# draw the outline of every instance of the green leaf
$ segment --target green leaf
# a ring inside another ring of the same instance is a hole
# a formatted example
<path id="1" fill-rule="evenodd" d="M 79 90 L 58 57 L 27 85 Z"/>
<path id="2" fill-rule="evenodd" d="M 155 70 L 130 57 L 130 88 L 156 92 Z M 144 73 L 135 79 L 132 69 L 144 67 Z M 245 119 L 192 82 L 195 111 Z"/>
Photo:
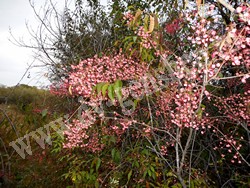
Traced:
<path id="1" fill-rule="evenodd" d="M 116 151 L 115 156 L 115 161 L 116 163 L 120 163 L 121 159 L 121 155 L 119 151 Z"/>
<path id="2" fill-rule="evenodd" d="M 120 80 L 116 80 L 114 84 L 114 88 L 121 88 L 122 86 L 122 81 Z"/>
<path id="3" fill-rule="evenodd" d="M 143 149 L 141 153 L 145 155 L 149 155 L 149 151 L 147 149 Z"/>
<path id="4" fill-rule="evenodd" d="M 135 165 L 138 169 L 139 168 L 139 164 L 137 160 L 135 163 Z"/>
<path id="5" fill-rule="evenodd" d="M 202 112 L 203 112 L 201 108 L 199 108 L 197 112 L 198 119 L 201 119 L 202 117 Z"/>
<path id="6" fill-rule="evenodd" d="M 201 108 L 205 108 L 206 106 L 203 104 L 201 104 Z"/>
<path id="7" fill-rule="evenodd" d="M 130 42 L 130 44 L 129 42 L 127 46 L 126 44 L 126 51 L 130 51 L 129 50 L 132 46 L 134 43 L 135 42 Z"/>
<path id="8" fill-rule="evenodd" d="M 171 171 L 167 173 L 166 176 L 169 177 L 176 177 L 175 173 L 174 175 Z"/>
<path id="9" fill-rule="evenodd" d="M 77 181 L 81 181 L 82 177 L 81 174 L 77 173 L 76 176 L 77 180 L 76 178 Z"/>
<path id="10" fill-rule="evenodd" d="M 95 86 L 92 88 L 91 95 L 95 94 L 93 95 L 96 96 L 96 93 L 95 92 L 97 88 L 97 86 Z"/>
<path id="11" fill-rule="evenodd" d="M 194 181 L 191 180 L 190 183 L 190 188 L 195 188 Z"/>
<path id="12" fill-rule="evenodd" d="M 219 74 L 218 72 L 218 77 L 221 78 L 223 78 L 223 74 L 220 72 Z"/>
<path id="13" fill-rule="evenodd" d="M 125 40 L 124 38 L 122 42 L 123 43 L 126 41 L 131 39 L 131 36 L 127 36 L 126 38 L 125 36 Z"/>
<path id="14" fill-rule="evenodd" d="M 178 184 L 174 184 L 176 185 L 171 186 L 171 188 L 178 188 L 182 187 Z"/>
<path id="15" fill-rule="evenodd" d="M 97 91 L 97 95 L 99 95 L 101 91 L 103 86 L 105 83 L 101 82 L 103 83 L 99 83 L 96 85 Z"/>
<path id="16" fill-rule="evenodd" d="M 101 160 L 102 159 L 98 158 L 96 164 L 96 170 L 97 172 L 101 164 Z"/>
<path id="17" fill-rule="evenodd" d="M 148 169 L 147 172 L 150 177 L 151 177 L 152 174 L 150 169 Z"/>
<path id="18" fill-rule="evenodd" d="M 49 110 L 45 109 L 42 111 L 42 117 L 45 117 L 47 115 L 48 111 Z"/>
<path id="19" fill-rule="evenodd" d="M 130 170 L 128 174 L 128 181 L 127 181 L 128 183 L 130 179 L 132 174 L 132 170 Z"/>
<path id="20" fill-rule="evenodd" d="M 121 80 L 117 80 L 114 84 L 114 91 L 118 99 L 118 101 L 120 101 L 121 103 L 122 97 L 122 91 L 121 93 L 122 85 L 122 81 Z"/>
<path id="21" fill-rule="evenodd" d="M 203 112 L 202 108 L 205 108 L 205 105 L 201 104 L 200 108 L 197 110 L 197 115 L 199 120 L 200 119 L 202 118 L 202 114 Z"/>
<path id="22" fill-rule="evenodd" d="M 119 91 L 117 91 L 115 92 L 119 102 L 123 101 L 122 100 L 122 93 L 120 89 Z"/>
<path id="23" fill-rule="evenodd" d="M 115 149 L 116 148 L 112 149 L 111 153 L 112 159 L 114 159 L 115 153 Z"/>
<path id="24" fill-rule="evenodd" d="M 113 148 L 111 152 L 112 160 L 116 163 L 120 163 L 121 159 L 121 155 L 119 151 L 114 148 L 114 150 Z"/>
<path id="25" fill-rule="evenodd" d="M 153 166 L 150 166 L 151 171 L 154 172 L 155 172 L 155 170 Z"/>
<path id="26" fill-rule="evenodd" d="M 95 181 L 95 188 L 99 188 L 99 182 L 97 181 Z"/>
<path id="27" fill-rule="evenodd" d="M 73 173 L 71 178 L 74 183 L 76 180 L 76 176 L 75 172 Z"/>
<path id="28" fill-rule="evenodd" d="M 94 170 L 94 169 L 91 168 L 90 170 L 90 174 L 93 174 Z"/>
<path id="29" fill-rule="evenodd" d="M 105 98 L 106 95 L 106 92 L 108 88 L 109 84 L 110 83 L 105 83 L 102 88 L 102 94 Z"/>
<path id="30" fill-rule="evenodd" d="M 137 49 L 135 48 L 130 52 L 130 56 L 132 56 Z"/>
<path id="31" fill-rule="evenodd" d="M 140 100 L 136 99 L 135 98 L 133 107 L 135 110 L 136 106 L 137 108 L 138 102 Z"/>
<path id="32" fill-rule="evenodd" d="M 110 142 L 115 143 L 116 143 L 116 138 L 114 136 L 110 136 Z"/>
<path id="33" fill-rule="evenodd" d="M 109 97 L 112 101 L 113 102 L 115 98 L 114 97 L 114 90 L 113 85 L 109 85 L 108 88 L 108 95 Z"/>
<path id="34" fill-rule="evenodd" d="M 133 42 L 135 43 L 137 39 L 137 36 L 133 36 Z"/>
<path id="35" fill-rule="evenodd" d="M 155 181 L 156 178 L 156 173 L 154 172 L 152 172 L 152 176 Z"/>
<path id="36" fill-rule="evenodd" d="M 133 10 L 135 8 L 133 7 L 135 6 L 131 5 L 126 8 L 129 10 Z"/>

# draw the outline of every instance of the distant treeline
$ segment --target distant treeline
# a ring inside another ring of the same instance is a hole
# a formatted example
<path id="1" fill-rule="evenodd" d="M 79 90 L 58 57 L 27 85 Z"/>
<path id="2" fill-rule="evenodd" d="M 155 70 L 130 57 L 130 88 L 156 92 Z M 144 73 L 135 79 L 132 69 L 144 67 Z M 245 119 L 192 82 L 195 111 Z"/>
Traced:
<path id="1" fill-rule="evenodd" d="M 55 112 L 67 113 L 72 106 L 71 103 L 74 102 L 72 99 L 68 99 L 67 97 L 59 97 L 52 94 L 51 94 L 49 90 L 44 89 L 40 89 L 34 86 L 30 86 L 23 84 L 21 84 L 16 86 L 10 87 L 1 87 L 0 85 L 0 106 L 1 104 L 10 105 L 15 105 L 19 107 L 21 109 L 25 107 L 25 106 L 32 105 L 33 108 L 39 108 L 44 109 L 45 108 L 52 111 L 53 112 L 57 111 Z"/>
<path id="2" fill-rule="evenodd" d="M 34 86 L 30 86 L 23 84 L 21 84 L 16 86 L 10 87 L 0 87 L 0 103 L 17 104 L 28 104 L 37 101 L 41 100 L 43 97 L 50 94 L 48 90 L 40 89 Z"/>

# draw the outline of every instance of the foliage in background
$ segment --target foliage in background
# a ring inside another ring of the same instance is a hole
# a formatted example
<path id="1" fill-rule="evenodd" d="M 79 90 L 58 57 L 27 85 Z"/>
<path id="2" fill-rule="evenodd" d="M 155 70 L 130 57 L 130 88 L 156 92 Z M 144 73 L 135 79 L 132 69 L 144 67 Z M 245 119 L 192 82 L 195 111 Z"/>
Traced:
<path id="1" fill-rule="evenodd" d="M 0 187 L 27 187 L 64 186 L 64 182 L 61 176 L 65 172 L 63 164 L 59 164 L 57 161 L 58 156 L 54 154 L 51 154 L 51 149 L 48 145 L 44 150 L 37 144 L 35 140 L 31 140 L 31 146 L 33 154 L 25 159 L 21 158 L 12 147 L 9 146 L 9 143 L 24 135 L 41 127 L 70 111 L 70 107 L 73 107 L 71 102 L 65 98 L 59 98 L 54 96 L 47 90 L 38 89 L 35 87 L 24 85 L 20 85 L 14 87 L 0 88 L 0 151 L 1 166 L 0 177 Z"/>

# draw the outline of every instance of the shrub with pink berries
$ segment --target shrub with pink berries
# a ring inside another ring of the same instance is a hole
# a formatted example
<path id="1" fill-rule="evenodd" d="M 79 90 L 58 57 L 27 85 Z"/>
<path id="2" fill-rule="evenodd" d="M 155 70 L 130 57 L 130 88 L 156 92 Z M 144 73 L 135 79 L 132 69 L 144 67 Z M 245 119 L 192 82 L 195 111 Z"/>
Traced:
<path id="1" fill-rule="evenodd" d="M 160 25 L 154 14 L 149 14 L 138 11 L 134 17 L 132 13 L 127 13 L 124 17 L 126 24 L 131 32 L 131 36 L 124 36 L 124 49 L 113 55 L 89 58 L 80 61 L 78 65 L 72 66 L 68 78 L 63 81 L 58 89 L 61 93 L 74 97 L 83 97 L 79 105 L 87 104 L 85 109 L 78 113 L 78 119 L 70 120 L 66 125 L 69 129 L 64 132 L 65 138 L 64 147 L 70 149 L 79 148 L 88 153 L 100 153 L 108 149 L 110 143 L 108 139 L 112 138 L 112 143 L 121 146 L 125 150 L 124 143 L 131 143 L 143 142 L 175 175 L 181 185 L 185 187 L 185 183 L 194 167 L 201 168 L 195 161 L 201 161 L 208 166 L 216 160 L 221 161 L 228 160 L 228 164 L 249 165 L 249 156 L 244 153 L 244 148 L 249 147 L 249 143 L 245 140 L 249 138 L 250 114 L 250 92 L 249 88 L 250 66 L 250 6 L 243 5 L 236 9 L 237 20 L 227 27 L 225 34 L 221 34 L 220 30 L 216 25 L 216 19 L 212 15 L 202 16 L 196 12 L 189 12 L 182 14 L 170 23 Z M 160 179 L 161 173 L 157 173 L 155 179 Z M 112 156 L 116 156 L 116 152 L 112 150 Z M 215 11 L 212 6 L 208 12 Z M 200 157 L 205 155 L 204 162 Z"/>

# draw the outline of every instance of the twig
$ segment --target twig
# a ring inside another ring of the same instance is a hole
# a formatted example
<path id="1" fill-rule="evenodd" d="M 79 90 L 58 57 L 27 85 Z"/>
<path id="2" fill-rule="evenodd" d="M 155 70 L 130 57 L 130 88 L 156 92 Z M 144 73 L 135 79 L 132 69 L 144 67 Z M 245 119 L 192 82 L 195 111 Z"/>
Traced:
<path id="1" fill-rule="evenodd" d="M 15 126 L 12 122 L 10 118 L 8 116 L 4 110 L 0 109 L 3 113 L 4 115 L 7 119 L 15 132 L 18 138 L 20 135 L 19 133 L 18 130 L 16 130 Z"/>
<path id="2" fill-rule="evenodd" d="M 235 12 L 235 9 L 229 4 L 223 0 L 217 0 L 221 5 L 222 3 L 222 5 L 233 13 Z"/>

